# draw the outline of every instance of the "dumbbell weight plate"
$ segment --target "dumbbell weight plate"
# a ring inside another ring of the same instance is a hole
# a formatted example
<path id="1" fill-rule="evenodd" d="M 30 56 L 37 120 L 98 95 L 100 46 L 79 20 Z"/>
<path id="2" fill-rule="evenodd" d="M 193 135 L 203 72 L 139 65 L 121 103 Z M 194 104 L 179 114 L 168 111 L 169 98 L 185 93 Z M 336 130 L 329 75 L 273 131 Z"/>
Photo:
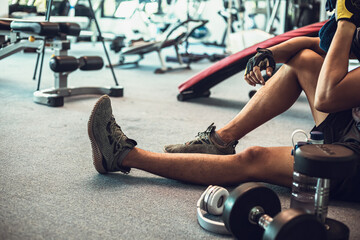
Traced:
<path id="1" fill-rule="evenodd" d="M 226 201 L 224 206 L 223 219 L 226 227 L 236 238 L 245 240 L 248 239 L 254 240 L 261 239 L 264 232 L 263 228 L 257 224 L 252 223 L 249 218 L 250 211 L 255 207 L 259 206 L 263 209 L 265 213 L 271 217 L 273 217 L 281 211 L 281 204 L 278 197 L 274 191 L 258 183 L 246 183 L 241 185 L 232 191 Z"/>
<path id="2" fill-rule="evenodd" d="M 325 222 L 328 228 L 327 231 L 327 240 L 347 240 L 349 239 L 350 231 L 348 227 L 345 224 L 334 219 L 327 218 Z"/>
<path id="3" fill-rule="evenodd" d="M 295 158 L 294 168 L 296 171 L 311 177 L 334 179 L 342 179 L 350 175 L 354 172 L 355 168 L 355 160 L 357 156 L 352 150 L 341 145 L 331 144 L 307 144 L 309 145 L 304 145 L 298 148 L 295 152 L 294 158 Z"/>
<path id="4" fill-rule="evenodd" d="M 269 224 L 264 233 L 263 240 L 290 240 L 327 240 L 327 235 L 325 227 L 317 218 L 316 215 L 306 214 L 306 212 L 299 209 L 288 209 L 281 212 L 274 217 L 273 221 Z"/>

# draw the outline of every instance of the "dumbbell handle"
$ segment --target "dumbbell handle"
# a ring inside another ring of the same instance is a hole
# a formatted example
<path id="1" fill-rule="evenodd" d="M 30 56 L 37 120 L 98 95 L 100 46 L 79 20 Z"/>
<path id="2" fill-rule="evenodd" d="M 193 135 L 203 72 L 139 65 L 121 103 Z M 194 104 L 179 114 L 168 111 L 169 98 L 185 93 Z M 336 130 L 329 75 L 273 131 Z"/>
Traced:
<path id="1" fill-rule="evenodd" d="M 255 206 L 257 207 L 252 208 L 249 214 L 249 220 L 254 224 L 256 224 L 260 226 L 264 229 L 266 229 L 268 226 L 273 220 L 273 218 L 266 214 L 265 213 L 263 208 L 259 206 Z"/>
<path id="2" fill-rule="evenodd" d="M 315 202 L 314 213 L 321 222 L 324 223 L 327 217 L 329 200 L 330 186 L 330 181 L 329 179 L 325 179 L 319 178 L 317 181 L 316 191 L 315 198 Z"/>
<path id="3" fill-rule="evenodd" d="M 325 179 L 319 178 L 317 182 L 315 198 L 315 206 L 314 213 L 321 222 L 324 223 L 326 219 L 328 211 L 329 194 L 330 188 L 330 181 L 329 179 Z M 268 226 L 273 220 L 273 218 L 266 214 L 263 208 L 259 206 L 255 206 L 257 207 L 252 208 L 249 214 L 249 219 L 253 224 L 257 224 L 263 228 L 265 230 Z"/>

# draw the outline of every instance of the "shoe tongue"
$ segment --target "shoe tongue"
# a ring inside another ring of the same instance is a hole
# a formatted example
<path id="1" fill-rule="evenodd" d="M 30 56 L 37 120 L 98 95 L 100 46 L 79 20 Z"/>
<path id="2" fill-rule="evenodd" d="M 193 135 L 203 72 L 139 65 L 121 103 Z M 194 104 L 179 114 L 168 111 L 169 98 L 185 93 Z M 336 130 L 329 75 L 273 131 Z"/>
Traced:
<path id="1" fill-rule="evenodd" d="M 137 142 L 135 140 L 128 138 L 126 140 L 127 143 L 132 145 L 132 148 L 136 146 L 137 144 Z"/>
<path id="2" fill-rule="evenodd" d="M 215 132 L 214 133 L 210 135 L 210 139 L 217 144 L 221 146 L 225 146 L 223 147 L 227 146 L 227 143 L 223 141 L 219 135 Z"/>
<path id="3" fill-rule="evenodd" d="M 120 135 L 120 136 L 124 135 L 121 129 L 117 124 L 116 127 L 114 125 L 114 134 L 118 135 L 116 136 Z"/>
<path id="4" fill-rule="evenodd" d="M 124 135 L 122 131 L 120 126 L 116 123 L 115 119 L 112 118 L 111 121 L 111 125 L 112 131 L 113 133 L 116 137 L 120 135 L 120 136 Z"/>

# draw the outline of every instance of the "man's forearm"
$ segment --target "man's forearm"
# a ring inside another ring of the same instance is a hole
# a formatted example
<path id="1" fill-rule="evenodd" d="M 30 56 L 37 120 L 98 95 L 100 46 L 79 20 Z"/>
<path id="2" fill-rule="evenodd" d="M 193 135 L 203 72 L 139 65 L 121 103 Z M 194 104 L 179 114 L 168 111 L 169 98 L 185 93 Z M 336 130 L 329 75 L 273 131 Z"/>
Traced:
<path id="1" fill-rule="evenodd" d="M 297 37 L 286 41 L 282 43 L 269 48 L 273 53 L 276 62 L 279 63 L 285 63 L 300 51 L 304 49 L 310 49 L 322 55 L 326 53 L 319 47 L 319 38 L 315 37 Z"/>
<path id="2" fill-rule="evenodd" d="M 358 106 L 360 99 L 358 93 L 359 86 L 358 75 L 359 71 L 356 69 L 351 72 L 348 72 L 349 55 L 355 29 L 355 25 L 353 23 L 343 20 L 339 20 L 336 33 L 335 34 L 330 47 L 323 64 L 319 75 L 318 82 L 315 94 L 315 106 L 319 111 L 328 112 L 335 112 L 350 108 L 351 107 Z"/>
<path id="3" fill-rule="evenodd" d="M 328 92 L 334 88 L 345 76 L 348 72 L 348 63 L 352 41 L 355 29 L 355 25 L 347 21 L 338 21 L 338 28 L 332 41 L 331 46 L 325 60 L 319 76 L 319 80 L 318 84 L 319 90 Z"/>

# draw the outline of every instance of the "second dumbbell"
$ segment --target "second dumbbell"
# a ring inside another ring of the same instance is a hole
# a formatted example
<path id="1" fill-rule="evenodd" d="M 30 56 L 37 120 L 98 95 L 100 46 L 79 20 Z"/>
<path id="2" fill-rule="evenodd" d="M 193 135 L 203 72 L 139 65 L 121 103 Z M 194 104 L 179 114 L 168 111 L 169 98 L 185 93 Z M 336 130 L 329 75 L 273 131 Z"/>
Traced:
<path id="1" fill-rule="evenodd" d="M 246 183 L 241 185 L 231 192 L 225 203 L 223 217 L 226 228 L 238 239 L 248 239 L 254 240 L 258 239 L 269 240 L 294 240 L 298 239 L 315 240 L 326 240 L 326 232 L 325 227 L 314 215 L 308 214 L 301 210 L 297 209 L 289 209 L 282 211 L 280 201 L 275 192 L 268 188 L 260 184 L 254 183 Z"/>

